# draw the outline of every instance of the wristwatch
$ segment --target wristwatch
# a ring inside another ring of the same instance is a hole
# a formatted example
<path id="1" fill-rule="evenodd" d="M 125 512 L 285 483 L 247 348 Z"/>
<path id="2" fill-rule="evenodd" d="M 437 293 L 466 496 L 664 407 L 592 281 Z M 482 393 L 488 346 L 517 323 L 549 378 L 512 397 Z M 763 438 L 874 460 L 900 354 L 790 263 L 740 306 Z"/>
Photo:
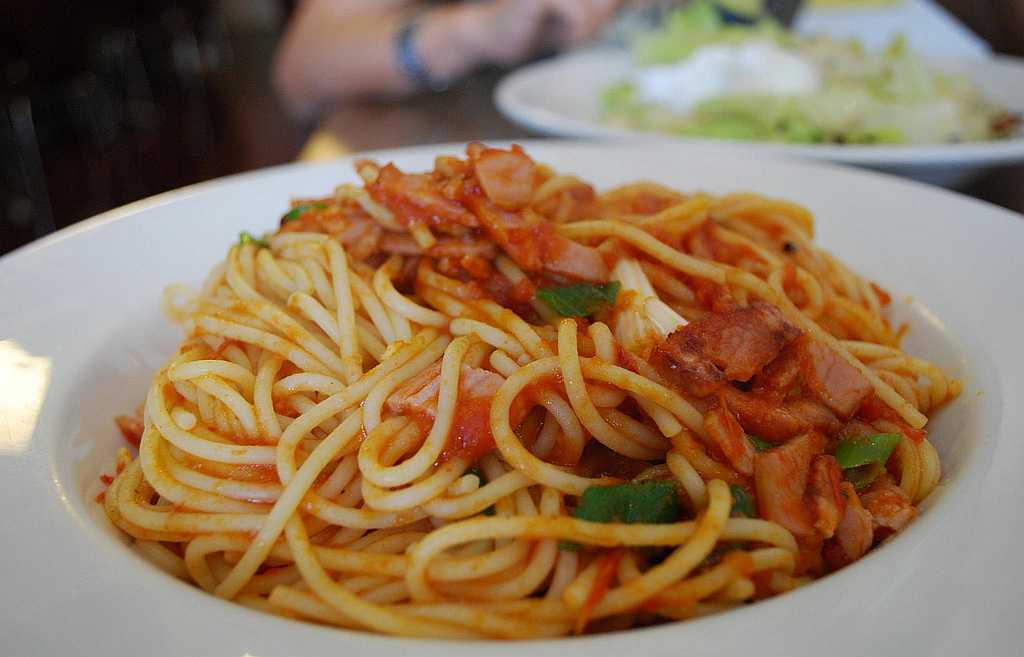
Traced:
<path id="1" fill-rule="evenodd" d="M 433 78 L 428 71 L 415 46 L 416 35 L 422 19 L 428 13 L 423 10 L 414 14 L 402 24 L 395 37 L 395 46 L 398 65 L 403 74 L 419 88 L 434 91 L 444 91 L 449 87 L 450 81 Z"/>

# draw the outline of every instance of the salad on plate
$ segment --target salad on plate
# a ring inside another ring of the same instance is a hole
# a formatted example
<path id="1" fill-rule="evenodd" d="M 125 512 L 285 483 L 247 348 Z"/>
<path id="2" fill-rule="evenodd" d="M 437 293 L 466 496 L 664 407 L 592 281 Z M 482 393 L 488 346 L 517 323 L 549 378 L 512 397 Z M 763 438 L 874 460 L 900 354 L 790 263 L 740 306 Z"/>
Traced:
<path id="1" fill-rule="evenodd" d="M 898 37 L 881 52 L 868 52 L 855 41 L 794 35 L 769 18 L 745 25 L 727 21 L 711 2 L 699 0 L 671 14 L 660 28 L 636 38 L 632 45 L 633 66 L 628 76 L 605 89 L 601 99 L 602 120 L 613 125 L 697 137 L 800 143 L 858 144 L 927 144 L 993 140 L 1012 136 L 1019 126 L 1019 117 L 985 98 L 968 78 L 931 68 Z"/>

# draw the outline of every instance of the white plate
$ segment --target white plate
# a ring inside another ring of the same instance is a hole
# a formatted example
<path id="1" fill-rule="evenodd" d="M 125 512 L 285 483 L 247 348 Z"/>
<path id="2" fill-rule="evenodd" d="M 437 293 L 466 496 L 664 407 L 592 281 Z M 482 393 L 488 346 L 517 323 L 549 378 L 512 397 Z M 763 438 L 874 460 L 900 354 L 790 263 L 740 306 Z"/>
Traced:
<path id="1" fill-rule="evenodd" d="M 607 125 L 600 121 L 600 96 L 608 85 L 625 78 L 631 66 L 627 52 L 621 49 L 590 49 L 562 55 L 518 69 L 502 80 L 495 91 L 495 102 L 502 113 L 515 122 L 545 134 L 568 137 L 602 138 L 643 137 L 659 141 L 670 140 L 682 145 L 712 142 L 729 146 L 746 153 L 775 154 L 832 161 L 877 169 L 947 186 L 962 182 L 971 174 L 990 166 L 1024 161 L 1024 133 L 1001 141 L 930 145 L 883 145 L 855 146 L 745 142 L 688 138 L 643 132 Z M 937 62 L 939 68 L 968 75 L 987 97 L 1018 113 L 1024 112 L 1024 60 L 1006 57 L 977 61 Z"/>
<path id="2" fill-rule="evenodd" d="M 854 566 L 790 594 L 715 617 L 613 635 L 531 644 L 531 655 L 740 655 L 981 654 L 1018 654 L 1024 609 L 1024 537 L 1019 520 L 1024 504 L 1024 352 L 1020 340 L 1024 317 L 1020 280 L 1024 218 L 938 189 L 867 173 L 820 165 L 741 159 L 696 145 L 679 148 L 548 143 L 526 144 L 534 157 L 602 186 L 643 178 L 714 193 L 746 188 L 806 204 L 818 216 L 820 243 L 912 304 L 896 304 L 913 325 L 907 347 L 965 379 L 964 394 L 929 425 L 946 467 L 944 481 L 913 526 Z M 519 655 L 525 646 L 398 640 L 283 620 L 222 601 L 165 575 L 133 553 L 107 523 L 93 497 L 120 441 L 110 418 L 138 405 L 154 368 L 175 348 L 179 335 L 159 313 L 160 290 L 169 282 L 199 283 L 241 230 L 271 230 L 290 197 L 326 194 L 340 181 L 356 181 L 348 160 L 330 163 L 282 167 L 186 188 L 107 213 L 0 259 L 0 487 L 4 502 L 0 536 L 3 587 L 0 596 L 0 652 L 7 655 L 197 656 L 392 654 L 404 649 L 437 656 Z M 458 147 L 427 147 L 375 154 L 409 169 L 429 169 L 437 152 L 457 152 Z"/>

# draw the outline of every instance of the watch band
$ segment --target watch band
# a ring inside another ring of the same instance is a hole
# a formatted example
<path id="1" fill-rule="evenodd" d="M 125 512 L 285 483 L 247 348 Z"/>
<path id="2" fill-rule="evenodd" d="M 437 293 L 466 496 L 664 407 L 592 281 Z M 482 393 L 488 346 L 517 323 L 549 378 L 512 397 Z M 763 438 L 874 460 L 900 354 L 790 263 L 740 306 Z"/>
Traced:
<path id="1" fill-rule="evenodd" d="M 415 38 L 422 18 L 426 12 L 418 12 L 410 17 L 400 28 L 396 35 L 395 44 L 398 65 L 403 74 L 419 88 L 428 89 L 432 91 L 444 91 L 449 85 L 448 81 L 434 79 L 429 73 L 415 46 Z"/>

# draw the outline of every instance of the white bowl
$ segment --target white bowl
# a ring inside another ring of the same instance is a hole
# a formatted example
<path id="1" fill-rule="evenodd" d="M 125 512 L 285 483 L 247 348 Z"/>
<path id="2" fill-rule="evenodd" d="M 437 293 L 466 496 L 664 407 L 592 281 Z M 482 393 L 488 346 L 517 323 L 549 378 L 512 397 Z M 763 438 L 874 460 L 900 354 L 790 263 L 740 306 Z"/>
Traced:
<path id="1" fill-rule="evenodd" d="M 944 464 L 944 479 L 912 526 L 860 562 L 795 592 L 718 616 L 615 634 L 526 644 L 464 643 L 395 639 L 281 619 L 222 601 L 164 574 L 135 554 L 107 522 L 94 498 L 100 473 L 109 472 L 119 439 L 111 418 L 140 404 L 152 372 L 176 346 L 180 334 L 159 313 L 160 290 L 170 282 L 199 283 L 242 230 L 272 230 L 289 199 L 328 193 L 341 181 L 356 181 L 350 161 L 280 167 L 193 186 L 121 208 L 55 234 L 0 259 L 0 490 L 5 501 L 0 529 L 4 585 L 0 603 L 1 652 L 8 655 L 201 656 L 393 655 L 403 651 L 440 656 L 514 655 L 730 655 L 1019 654 L 1024 608 L 1024 536 L 1019 519 L 1024 505 L 1024 359 L 1020 253 L 1024 245 L 1024 220 L 1015 214 L 938 189 L 865 172 L 733 155 L 699 145 L 648 147 L 618 143 L 593 145 L 540 142 L 525 145 L 536 158 L 603 187 L 646 177 L 687 190 L 751 190 L 798 201 L 816 213 L 820 243 L 894 293 L 898 317 L 912 321 L 906 349 L 931 359 L 965 381 L 964 394 L 928 424 Z M 459 146 L 428 147 L 370 154 L 411 169 L 429 169 L 438 152 L 458 152 Z"/>
<path id="2" fill-rule="evenodd" d="M 775 154 L 850 164 L 892 173 L 944 186 L 961 184 L 987 167 L 1024 161 L 1024 133 L 999 141 L 925 145 L 864 145 L 798 144 L 751 142 L 690 138 L 641 131 L 607 125 L 600 120 L 600 97 L 607 86 L 624 78 L 632 66 L 627 52 L 621 49 L 590 49 L 567 54 L 520 68 L 506 76 L 495 89 L 495 101 L 500 111 L 513 121 L 544 134 L 567 137 L 602 138 L 621 138 L 626 137 L 675 142 L 681 147 L 692 144 L 713 142 L 750 154 Z M 1024 60 L 1008 57 L 998 57 L 988 60 L 935 62 L 940 69 L 968 75 L 986 96 L 1015 112 L 1024 113 Z"/>

